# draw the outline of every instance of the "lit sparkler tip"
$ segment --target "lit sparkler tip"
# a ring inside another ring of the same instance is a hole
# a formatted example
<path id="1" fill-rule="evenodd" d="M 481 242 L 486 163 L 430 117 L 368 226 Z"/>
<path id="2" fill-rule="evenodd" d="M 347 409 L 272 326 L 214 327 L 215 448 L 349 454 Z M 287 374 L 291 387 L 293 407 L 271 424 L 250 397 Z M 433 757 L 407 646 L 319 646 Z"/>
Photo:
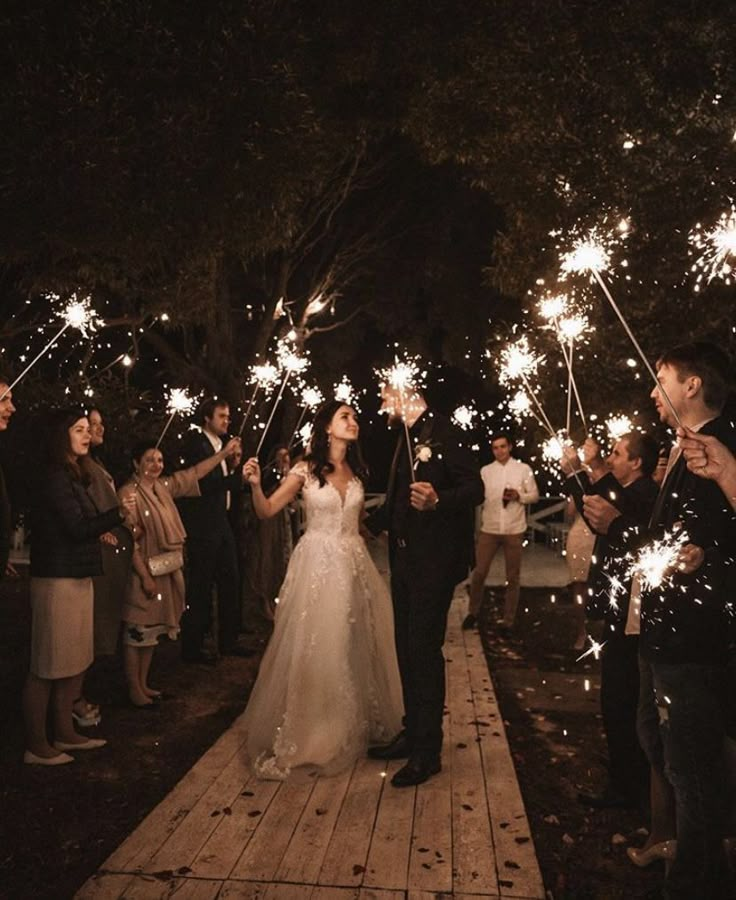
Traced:
<path id="1" fill-rule="evenodd" d="M 589 326 L 589 322 L 586 316 L 579 314 L 568 316 L 559 319 L 558 324 L 558 329 L 560 338 L 568 341 L 577 339 L 583 335 L 587 330 Z"/>
<path id="2" fill-rule="evenodd" d="M 606 421 L 606 425 L 608 436 L 611 441 L 618 441 L 622 436 L 633 430 L 633 424 L 630 418 L 625 415 L 615 415 L 609 417 Z"/>
<path id="3" fill-rule="evenodd" d="M 576 663 L 584 659 L 589 655 L 593 655 L 596 660 L 600 659 L 600 654 L 604 647 L 606 642 L 600 643 L 588 635 L 588 637 L 591 645 L 589 649 L 579 656 L 576 660 Z"/>
<path id="4" fill-rule="evenodd" d="M 324 396 L 318 387 L 314 386 L 315 387 L 306 387 L 302 392 L 302 404 L 309 409 L 313 410 L 319 407 L 324 401 Z"/>
<path id="5" fill-rule="evenodd" d="M 695 281 L 699 284 L 704 280 L 708 283 L 718 277 L 730 285 L 733 274 L 733 258 L 736 253 L 736 207 L 732 203 L 729 211 L 722 213 L 714 227 L 706 231 L 699 222 L 689 234 L 690 250 L 692 256 L 696 250 L 699 254 L 692 264 L 692 271 L 699 272 Z"/>
<path id="6" fill-rule="evenodd" d="M 270 363 L 251 365 L 250 372 L 251 374 L 250 383 L 258 386 L 262 389 L 267 389 L 271 388 L 277 384 L 279 380 L 279 371 L 277 367 Z"/>
<path id="7" fill-rule="evenodd" d="M 678 557 L 681 549 L 689 540 L 687 533 L 682 531 L 671 533 L 665 532 L 663 538 L 653 541 L 641 548 L 631 568 L 631 574 L 638 575 L 644 588 L 648 589 L 660 587 L 667 582 L 676 569 Z"/>
<path id="8" fill-rule="evenodd" d="M 87 338 L 89 331 L 95 331 L 98 327 L 105 324 L 96 314 L 91 305 L 91 297 L 87 296 L 80 299 L 77 294 L 73 293 L 70 297 L 62 313 L 62 316 L 68 326 L 77 329 Z M 50 295 L 50 297 L 55 299 L 57 295 Z"/>
<path id="9" fill-rule="evenodd" d="M 540 300 L 538 306 L 539 313 L 542 318 L 550 322 L 560 318 L 566 312 L 568 304 L 568 297 L 564 294 L 558 294 L 554 295 L 547 295 Z"/>
<path id="10" fill-rule="evenodd" d="M 198 398 L 189 394 L 185 388 L 172 388 L 170 391 L 167 406 L 168 412 L 173 415 L 175 413 L 192 413 L 197 405 Z"/>
<path id="11" fill-rule="evenodd" d="M 563 458 L 566 446 L 571 446 L 571 442 L 567 440 L 560 434 L 547 439 L 542 446 L 542 455 L 544 459 L 550 462 L 559 463 Z"/>
<path id="12" fill-rule="evenodd" d="M 508 403 L 509 411 L 518 419 L 530 414 L 532 410 L 530 398 L 524 390 L 518 390 Z"/>
<path id="13" fill-rule="evenodd" d="M 468 430 L 472 428 L 477 414 L 476 410 L 466 405 L 461 405 L 455 409 L 452 415 L 452 422 L 463 430 Z"/>
<path id="14" fill-rule="evenodd" d="M 544 357 L 534 354 L 531 350 L 526 336 L 522 336 L 515 342 L 503 348 L 500 355 L 501 359 L 499 370 L 499 381 L 504 384 L 522 377 L 528 377 L 536 373 L 537 367 Z"/>
<path id="15" fill-rule="evenodd" d="M 584 235 L 575 237 L 572 241 L 572 248 L 560 256 L 560 266 L 563 279 L 570 274 L 601 273 L 611 268 L 613 249 L 628 237 L 630 226 L 628 218 L 621 218 L 614 227 L 610 221 L 610 216 L 606 216 L 603 225 L 597 225 L 592 228 Z"/>

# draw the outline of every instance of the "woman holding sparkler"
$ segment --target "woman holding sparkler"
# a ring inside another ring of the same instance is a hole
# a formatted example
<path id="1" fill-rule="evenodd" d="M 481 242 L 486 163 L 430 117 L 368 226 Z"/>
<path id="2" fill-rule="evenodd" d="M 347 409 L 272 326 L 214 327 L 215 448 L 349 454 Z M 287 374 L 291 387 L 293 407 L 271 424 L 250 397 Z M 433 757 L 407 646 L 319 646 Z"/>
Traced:
<path id="1" fill-rule="evenodd" d="M 153 707 L 162 694 L 148 686 L 148 675 L 154 651 L 160 637 L 177 638 L 184 606 L 185 588 L 183 569 L 183 549 L 187 536 L 173 498 L 200 495 L 198 482 L 240 448 L 240 438 L 232 438 L 222 449 L 191 467 L 163 478 L 164 460 L 155 440 L 141 442 L 132 452 L 134 475 L 120 490 L 119 495 L 124 502 L 133 503 L 129 521 L 134 534 L 133 569 L 122 611 L 124 660 L 130 701 L 134 708 L 145 709 Z"/>
<path id="2" fill-rule="evenodd" d="M 32 614 L 31 663 L 23 694 L 23 706 L 27 745 L 23 762 L 30 764 L 53 766 L 72 762 L 74 758 L 64 751 L 89 750 L 105 746 L 106 740 L 88 738 L 76 732 L 72 715 L 74 699 L 80 696 L 84 673 L 93 661 L 93 577 L 102 573 L 100 536 L 123 523 L 123 514 L 117 504 L 103 512 L 98 511 L 88 493 L 90 433 L 88 418 L 81 410 L 53 411 L 47 418 L 48 435 L 42 446 L 46 459 L 32 502 L 31 581 L 30 587 Z M 48 739 L 47 714 L 50 701 L 53 713 L 54 741 Z"/>
<path id="3" fill-rule="evenodd" d="M 393 637 L 393 616 L 387 588 L 371 559 L 359 532 L 367 472 L 357 443 L 359 428 L 353 409 L 335 399 L 325 404 L 315 417 L 310 449 L 304 461 L 293 467 L 270 498 L 263 493 L 260 468 L 256 457 L 246 462 L 245 473 L 252 486 L 255 511 L 261 519 L 275 516 L 302 491 L 307 513 L 307 529 L 293 553 L 278 601 L 274 631 L 246 710 L 248 755 L 260 777 L 283 780 L 297 767 L 311 765 L 328 774 L 343 770 L 363 754 L 369 742 L 388 740 L 400 727 L 402 712 L 401 690 Z"/>

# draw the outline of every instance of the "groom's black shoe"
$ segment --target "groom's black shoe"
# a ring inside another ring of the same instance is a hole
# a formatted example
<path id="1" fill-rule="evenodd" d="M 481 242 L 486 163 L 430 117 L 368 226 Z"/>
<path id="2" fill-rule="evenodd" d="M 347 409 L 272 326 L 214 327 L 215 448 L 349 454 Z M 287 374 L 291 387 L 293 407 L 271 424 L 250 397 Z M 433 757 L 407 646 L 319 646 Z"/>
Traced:
<path id="1" fill-rule="evenodd" d="M 427 757 L 410 757 L 406 765 L 398 771 L 393 777 L 391 782 L 394 787 L 405 787 L 417 785 L 426 781 L 432 776 L 441 771 L 441 761 L 439 756 Z"/>
<path id="2" fill-rule="evenodd" d="M 410 756 L 411 750 L 405 730 L 402 730 L 389 744 L 372 746 L 368 748 L 368 757 L 381 760 L 390 760 L 406 758 Z"/>

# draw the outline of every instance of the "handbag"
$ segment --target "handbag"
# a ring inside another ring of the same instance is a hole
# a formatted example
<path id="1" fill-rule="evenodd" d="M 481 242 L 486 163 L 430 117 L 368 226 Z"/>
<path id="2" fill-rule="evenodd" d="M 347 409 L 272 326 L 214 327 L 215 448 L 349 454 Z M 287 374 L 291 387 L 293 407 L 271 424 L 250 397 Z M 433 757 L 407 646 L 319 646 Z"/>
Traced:
<path id="1" fill-rule="evenodd" d="M 150 572 L 153 577 L 168 574 L 182 568 L 184 564 L 183 550 L 178 549 L 165 552 L 149 557 L 148 562 L 148 567 Z"/>

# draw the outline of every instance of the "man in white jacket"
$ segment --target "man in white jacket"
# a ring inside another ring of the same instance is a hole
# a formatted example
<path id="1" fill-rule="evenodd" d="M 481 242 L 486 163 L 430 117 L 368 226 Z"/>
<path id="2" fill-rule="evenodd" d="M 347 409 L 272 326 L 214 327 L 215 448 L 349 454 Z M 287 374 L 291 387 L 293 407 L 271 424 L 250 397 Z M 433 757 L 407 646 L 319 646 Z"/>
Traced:
<path id="1" fill-rule="evenodd" d="M 476 547 L 476 565 L 471 577 L 469 610 L 462 627 L 468 629 L 475 627 L 482 604 L 485 580 L 496 553 L 502 547 L 504 552 L 506 575 L 503 627 L 509 630 L 513 627 L 519 600 L 522 547 L 527 526 L 525 506 L 539 500 L 538 489 L 530 466 L 510 456 L 514 446 L 508 434 L 499 433 L 492 436 L 491 448 L 496 461 L 480 469 L 485 489 L 485 498 L 482 510 L 481 528 Z"/>

